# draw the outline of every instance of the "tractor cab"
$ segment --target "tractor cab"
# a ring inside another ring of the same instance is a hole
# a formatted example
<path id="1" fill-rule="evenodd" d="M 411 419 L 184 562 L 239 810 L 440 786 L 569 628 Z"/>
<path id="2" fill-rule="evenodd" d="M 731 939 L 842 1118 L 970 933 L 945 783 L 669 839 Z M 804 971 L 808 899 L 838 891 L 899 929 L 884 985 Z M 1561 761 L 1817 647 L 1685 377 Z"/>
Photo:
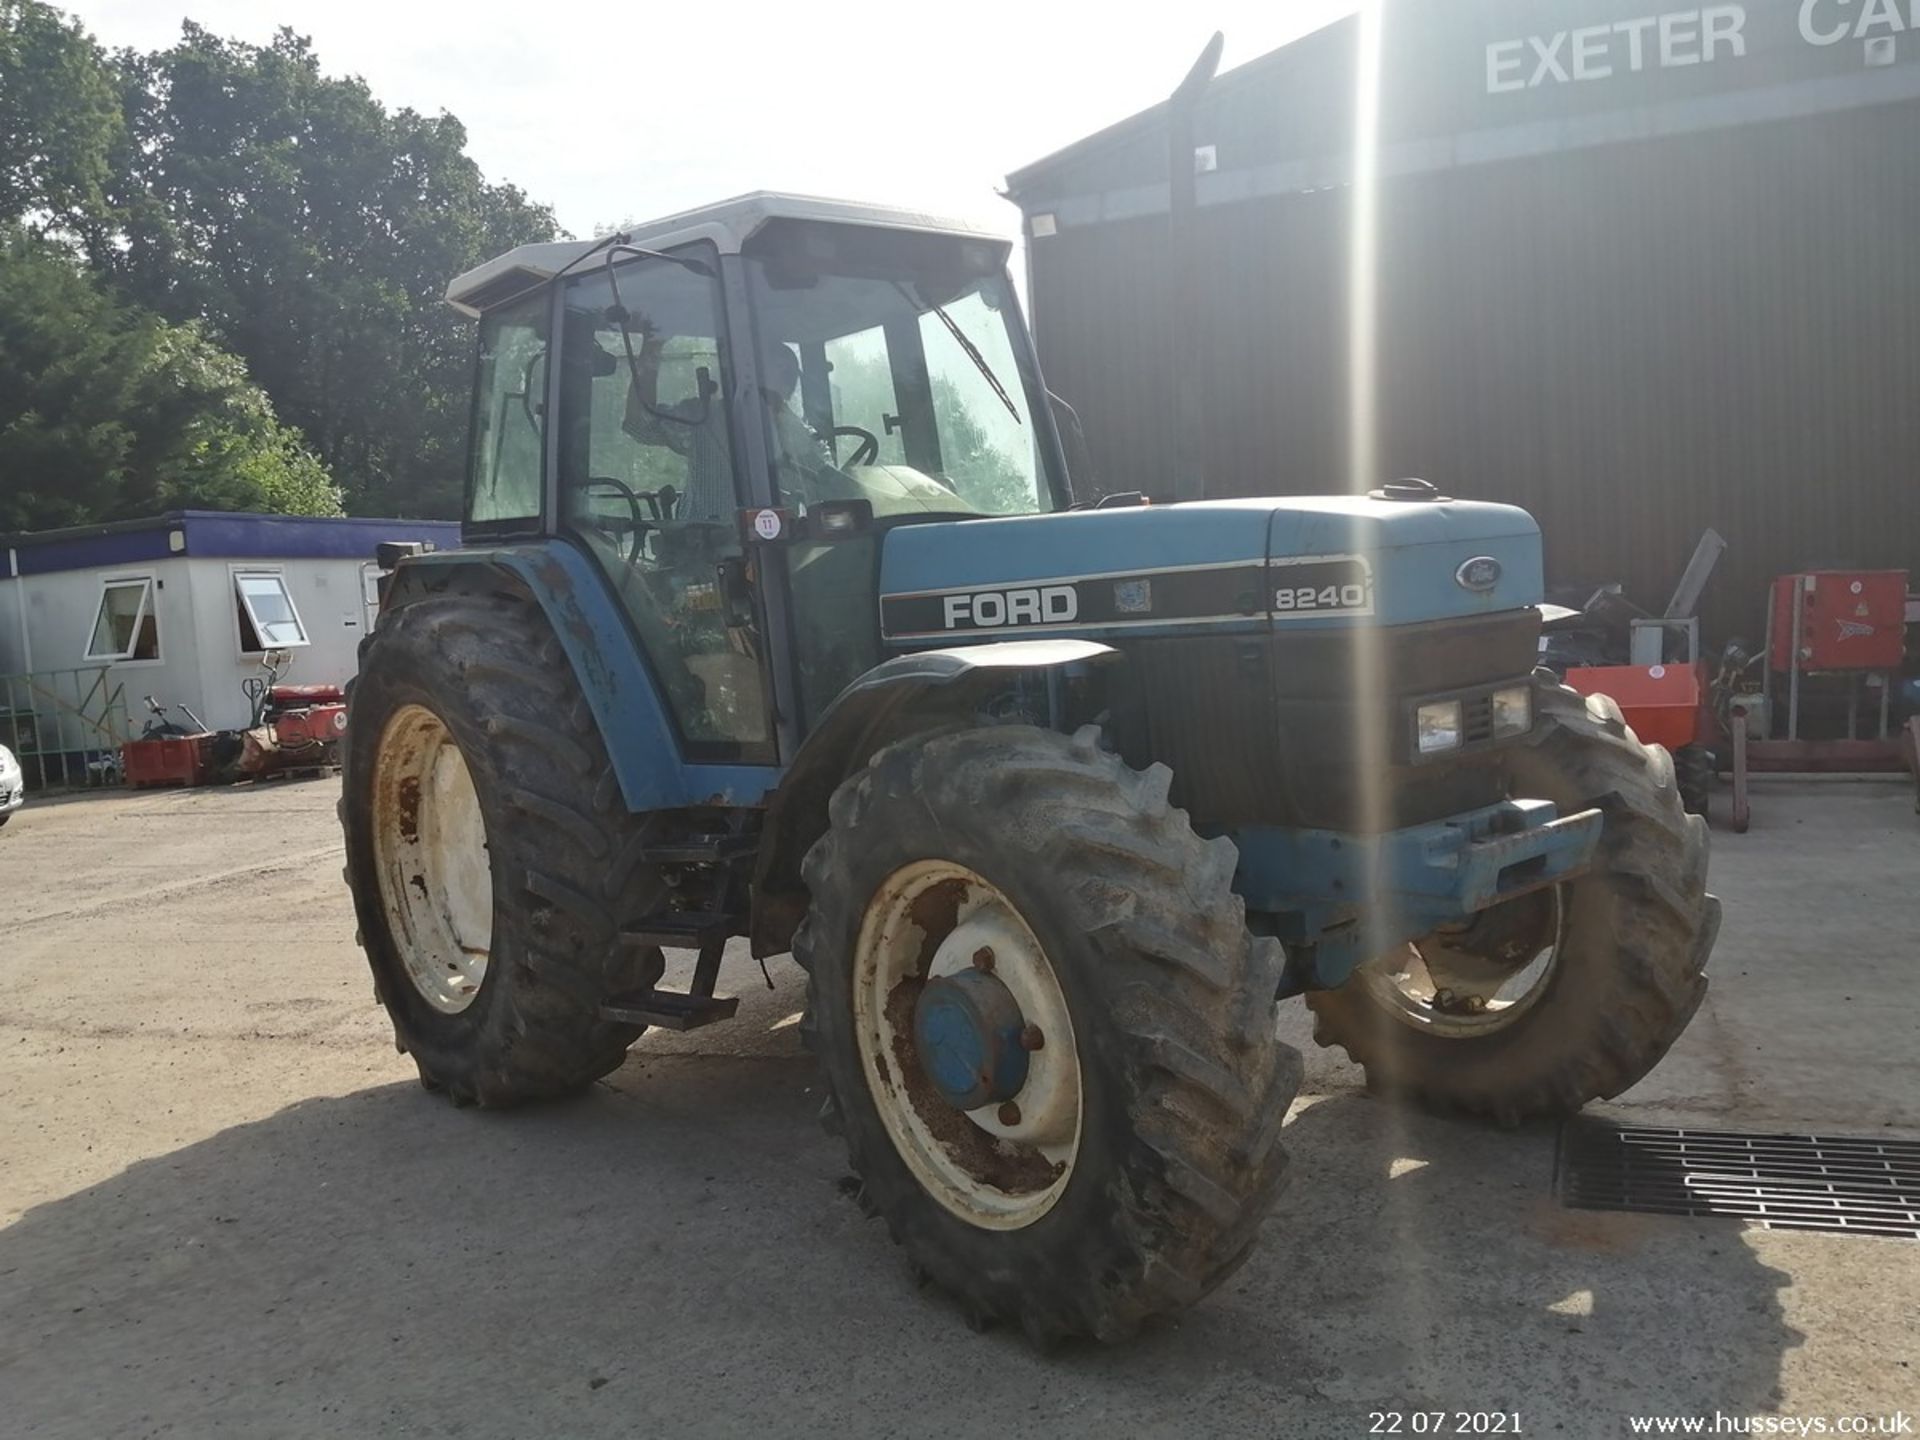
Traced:
<path id="1" fill-rule="evenodd" d="M 1009 242 L 965 226 L 875 207 L 758 194 L 662 220 L 603 242 L 525 246 L 454 281 L 448 299 L 479 318 L 481 342 L 465 531 L 467 544 L 562 536 L 588 555 L 613 590 L 664 696 L 682 753 L 691 761 L 779 763 L 837 694 L 882 659 L 876 625 L 878 548 L 887 528 L 937 519 L 1041 514 L 1068 504 L 1059 443 L 1006 270 Z M 791 637 L 787 664 L 768 642 L 772 633 Z"/>

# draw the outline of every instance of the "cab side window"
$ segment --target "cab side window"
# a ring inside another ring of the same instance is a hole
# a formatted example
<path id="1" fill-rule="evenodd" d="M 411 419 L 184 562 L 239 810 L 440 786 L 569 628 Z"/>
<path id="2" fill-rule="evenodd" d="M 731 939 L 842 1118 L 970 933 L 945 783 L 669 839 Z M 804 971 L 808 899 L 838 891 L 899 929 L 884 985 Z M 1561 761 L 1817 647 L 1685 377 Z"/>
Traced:
<path id="1" fill-rule="evenodd" d="M 484 315 L 480 327 L 480 362 L 471 424 L 470 469 L 464 519 L 470 524 L 489 525 L 520 521 L 536 526 L 542 509 L 542 459 L 544 450 L 547 340 L 551 297 L 544 290 Z"/>
<path id="2" fill-rule="evenodd" d="M 694 758 L 735 758 L 771 743 L 771 710 L 764 686 L 758 633 L 747 601 L 725 386 L 728 369 L 715 281 L 662 261 L 643 261 L 582 276 L 567 288 L 561 380 L 560 484 L 563 525 L 607 574 L 634 626 L 688 751 Z"/>

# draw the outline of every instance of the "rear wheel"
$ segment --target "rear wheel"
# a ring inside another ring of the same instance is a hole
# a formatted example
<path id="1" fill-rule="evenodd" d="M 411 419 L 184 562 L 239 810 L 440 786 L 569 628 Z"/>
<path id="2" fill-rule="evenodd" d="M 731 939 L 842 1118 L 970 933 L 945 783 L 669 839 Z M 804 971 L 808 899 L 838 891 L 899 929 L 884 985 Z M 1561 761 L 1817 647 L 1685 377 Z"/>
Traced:
<path id="1" fill-rule="evenodd" d="M 811 977 L 805 1034 L 827 1073 L 829 1125 L 843 1133 L 865 1197 L 921 1272 L 957 1297 L 974 1322 L 1015 1321 L 1040 1345 L 1077 1334 L 1119 1339 L 1149 1316 L 1191 1305 L 1244 1260 L 1285 1176 L 1279 1133 L 1299 1079 L 1299 1056 L 1277 1040 L 1273 1000 L 1283 959 L 1275 941 L 1250 936 L 1231 883 L 1237 857 L 1229 840 L 1202 841 L 1166 799 L 1170 774 L 1163 765 L 1136 773 L 1101 747 L 1091 726 L 1074 736 L 1008 725 L 910 740 L 884 750 L 833 795 L 830 828 L 805 859 L 812 904 L 793 951 Z"/>
<path id="2" fill-rule="evenodd" d="M 1569 1113 L 1593 1099 L 1617 1095 L 1645 1076 L 1681 1034 L 1706 992 L 1704 966 L 1718 926 L 1719 902 L 1706 893 L 1707 837 L 1704 821 L 1683 812 L 1668 752 L 1638 744 L 1613 701 L 1554 687 L 1538 694 L 1542 720 L 1533 742 L 1512 752 L 1513 793 L 1554 801 L 1563 815 L 1595 805 L 1604 812 L 1604 828 L 1591 869 L 1573 881 L 1505 903 L 1463 925 L 1434 933 L 1364 965 L 1339 989 L 1309 993 L 1317 1043 L 1344 1048 L 1376 1089 L 1513 1124 L 1540 1116 Z"/>
<path id="3" fill-rule="evenodd" d="M 564 654 L 537 609 L 512 597 L 455 595 L 423 600 L 384 617 L 364 649 L 346 738 L 341 811 L 360 938 L 400 1048 L 414 1056 L 423 1083 L 462 1104 L 501 1105 L 570 1093 L 617 1067 L 640 1028 L 601 1020 L 597 1004 L 612 991 L 652 985 L 664 966 L 658 949 L 621 947 L 620 926 L 646 912 L 657 888 L 637 855 L 645 821 L 626 812 L 590 711 Z"/>

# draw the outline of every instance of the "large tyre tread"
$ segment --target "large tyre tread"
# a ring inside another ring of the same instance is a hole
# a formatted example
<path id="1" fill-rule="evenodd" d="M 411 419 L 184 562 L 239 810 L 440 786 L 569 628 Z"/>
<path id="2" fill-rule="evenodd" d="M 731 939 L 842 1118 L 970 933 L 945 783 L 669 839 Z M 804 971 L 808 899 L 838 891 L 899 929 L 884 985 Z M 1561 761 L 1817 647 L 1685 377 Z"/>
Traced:
<path id="1" fill-rule="evenodd" d="M 993 726 L 904 741 L 881 751 L 832 797 L 832 827 L 807 856 L 802 870 L 814 902 L 795 939 L 794 955 L 811 977 L 802 1036 L 826 1064 L 829 1092 L 822 1123 L 846 1139 L 851 1164 L 893 1235 L 927 1277 L 955 1295 L 972 1324 L 1014 1323 L 1043 1348 L 1071 1335 L 1118 1341 L 1149 1318 L 1193 1304 L 1244 1262 L 1287 1172 L 1279 1131 L 1299 1085 L 1300 1057 L 1276 1038 L 1273 1000 L 1284 961 L 1278 942 L 1247 933 L 1243 903 L 1231 892 L 1232 844 L 1201 839 L 1167 799 L 1171 776 L 1162 765 L 1135 772 L 1104 748 L 1093 726 L 1067 737 L 1022 726 Z M 1034 866 L 1095 959 L 1106 1012 L 1092 1023 L 1110 1027 L 1124 1077 L 1135 1162 L 1102 1179 L 1103 1200 L 1125 1264 L 1104 1263 L 1089 1238 L 1081 1262 L 1049 1265 L 1055 1282 L 1042 1289 L 1007 1271 L 955 1264 L 933 1240 L 926 1217 L 934 1205 L 909 1179 L 904 1186 L 854 1059 L 852 1095 L 831 1054 L 845 1027 L 822 1018 L 822 967 L 848 964 L 841 948 L 856 931 L 866 896 L 848 894 L 843 877 L 880 798 L 926 805 L 929 814 L 1038 817 L 1029 825 L 1010 824 L 1006 864 Z M 1033 830 L 1045 835 L 1023 849 L 1018 837 Z"/>
<path id="2" fill-rule="evenodd" d="M 1641 745 L 1609 697 L 1584 698 L 1563 686 L 1537 691 L 1541 725 L 1534 742 L 1576 793 L 1601 809 L 1606 822 L 1591 876 L 1610 888 L 1614 954 L 1604 998 L 1591 1015 L 1553 1012 L 1572 1025 L 1587 1024 L 1584 1040 L 1570 1031 L 1553 1059 L 1517 1067 L 1494 1080 L 1467 1077 L 1469 1066 L 1425 1062 L 1399 1021 L 1385 1015 L 1356 980 L 1338 990 L 1308 993 L 1316 1044 L 1341 1050 L 1367 1071 L 1369 1086 L 1442 1112 L 1481 1115 L 1507 1126 L 1575 1111 L 1594 1099 L 1616 1097 L 1644 1077 L 1685 1030 L 1706 992 L 1705 962 L 1718 926 L 1719 901 L 1705 892 L 1708 842 L 1704 820 L 1683 810 L 1673 760 L 1662 747 Z M 1519 1026 L 1547 1018 L 1539 1013 L 1522 1017 Z M 1461 1046 L 1484 1041 L 1438 1041 Z"/>
<path id="3" fill-rule="evenodd" d="M 354 805 L 343 798 L 362 937 L 381 998 L 395 1018 L 397 1044 L 413 1054 L 425 1085 L 460 1105 L 499 1107 L 573 1093 L 619 1067 L 640 1028 L 601 1020 L 596 1007 L 606 995 L 628 983 L 650 983 L 657 954 L 636 957 L 619 949 L 616 933 L 650 889 L 638 855 L 648 821 L 626 811 L 592 713 L 560 645 L 536 607 L 515 596 L 456 595 L 420 601 L 387 615 L 365 645 L 355 699 L 363 699 L 368 678 L 389 670 L 433 675 L 446 692 L 435 707 L 452 726 L 464 714 L 470 733 L 458 736 L 477 786 L 492 792 L 489 844 L 494 848 L 496 962 L 508 970 L 482 987 L 496 987 L 482 1030 L 460 1045 L 429 1037 L 405 1002 L 409 980 L 390 958 L 370 859 L 355 867 Z M 351 744 L 343 784 L 349 798 L 359 782 Z"/>

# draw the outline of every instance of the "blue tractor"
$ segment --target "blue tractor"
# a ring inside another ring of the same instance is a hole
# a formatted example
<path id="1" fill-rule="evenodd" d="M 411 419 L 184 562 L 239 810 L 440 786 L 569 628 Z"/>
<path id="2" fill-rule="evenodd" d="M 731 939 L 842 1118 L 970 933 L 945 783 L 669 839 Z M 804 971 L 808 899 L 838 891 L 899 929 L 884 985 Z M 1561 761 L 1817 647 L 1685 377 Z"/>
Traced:
<path id="1" fill-rule="evenodd" d="M 809 976 L 803 1034 L 825 1070 L 828 1127 L 843 1135 L 865 1204 L 974 1321 L 1019 1324 L 1039 1344 L 1078 1334 L 1113 1339 L 1205 1295 L 1245 1259 L 1285 1177 L 1282 1130 L 1301 1064 L 1276 1035 L 1276 1002 L 1303 994 L 1322 1044 L 1344 1047 L 1378 1089 L 1512 1125 L 1621 1092 L 1658 1062 L 1698 1007 L 1717 919 L 1702 821 L 1683 812 L 1668 754 L 1639 744 L 1609 701 L 1583 699 L 1536 671 L 1543 569 L 1537 526 L 1518 508 L 1450 500 L 1413 481 L 1354 496 L 1152 504 L 1139 495 L 1077 500 L 1063 457 L 1069 411 L 1044 388 L 1007 276 L 1008 242 L 968 227 L 873 207 L 759 193 L 595 241 L 524 246 L 455 280 L 448 299 L 480 325 L 463 548 L 392 556 L 350 704 L 343 811 L 350 880 L 377 991 L 425 1085 L 462 1105 L 498 1106 L 570 1093 L 614 1069 L 643 1030 L 725 1021 L 737 1002 L 714 992 L 724 945 L 744 935 L 758 957 L 790 951 Z M 684 990 L 663 986 L 667 949 L 698 952 Z"/>

